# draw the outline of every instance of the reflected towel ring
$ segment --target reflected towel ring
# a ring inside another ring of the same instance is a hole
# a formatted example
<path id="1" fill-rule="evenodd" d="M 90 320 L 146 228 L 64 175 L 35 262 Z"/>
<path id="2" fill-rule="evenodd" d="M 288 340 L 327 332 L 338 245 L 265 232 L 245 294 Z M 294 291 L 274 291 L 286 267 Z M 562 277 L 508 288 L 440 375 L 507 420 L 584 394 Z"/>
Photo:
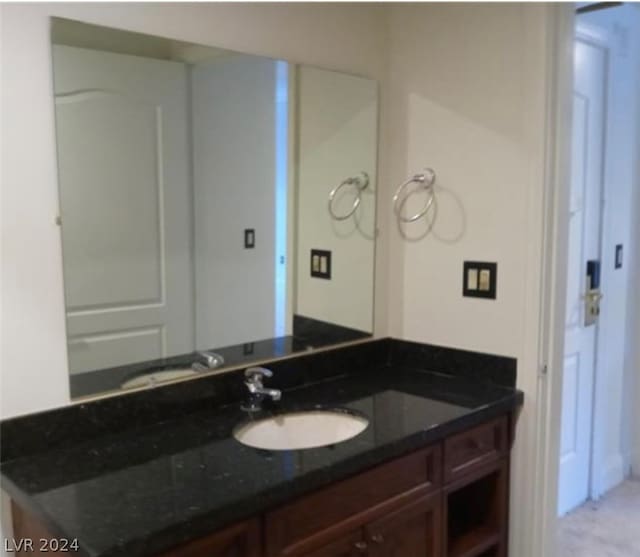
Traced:
<path id="1" fill-rule="evenodd" d="M 351 177 L 347 178 L 332 190 L 329 195 L 328 204 L 328 209 L 332 219 L 340 221 L 345 220 L 352 216 L 359 207 L 361 200 L 361 193 L 369 186 L 369 177 L 367 173 L 363 171 L 359 176 Z M 354 186 L 356 189 L 356 195 L 351 210 L 345 214 L 340 215 L 335 212 L 333 205 L 334 200 L 339 191 L 343 188 L 348 186 Z"/>
<path id="2" fill-rule="evenodd" d="M 430 168 L 426 168 L 423 174 L 416 174 L 401 184 L 397 189 L 393 198 L 393 206 L 394 212 L 399 220 L 404 223 L 408 223 L 415 222 L 426 214 L 432 206 L 435 200 L 434 186 L 436 177 L 434 170 Z M 406 217 L 402 215 L 402 210 L 410 194 L 406 196 L 401 196 L 402 192 L 412 183 L 416 183 L 421 185 L 421 189 L 426 189 L 429 193 L 428 198 L 423 208 L 411 217 Z"/>

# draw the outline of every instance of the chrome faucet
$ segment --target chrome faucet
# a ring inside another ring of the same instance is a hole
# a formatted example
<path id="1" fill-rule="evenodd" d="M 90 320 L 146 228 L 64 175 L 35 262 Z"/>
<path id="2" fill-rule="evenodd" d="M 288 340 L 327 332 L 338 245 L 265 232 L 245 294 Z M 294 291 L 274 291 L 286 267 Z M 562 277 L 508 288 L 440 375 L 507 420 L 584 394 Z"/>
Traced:
<path id="1" fill-rule="evenodd" d="M 225 361 L 223 356 L 215 352 L 206 351 L 202 351 L 197 353 L 205 360 L 205 364 L 198 362 L 193 363 L 191 367 L 196 371 L 206 371 L 210 370 L 215 369 L 223 365 Z"/>
<path id="2" fill-rule="evenodd" d="M 245 370 L 245 384 L 249 391 L 249 399 L 248 404 L 243 405 L 243 410 L 254 411 L 260 410 L 262 401 L 265 397 L 269 397 L 274 401 L 279 401 L 282 395 L 281 390 L 265 388 L 263 385 L 263 377 L 273 377 L 273 372 L 267 368 L 259 367 L 252 367 Z"/>

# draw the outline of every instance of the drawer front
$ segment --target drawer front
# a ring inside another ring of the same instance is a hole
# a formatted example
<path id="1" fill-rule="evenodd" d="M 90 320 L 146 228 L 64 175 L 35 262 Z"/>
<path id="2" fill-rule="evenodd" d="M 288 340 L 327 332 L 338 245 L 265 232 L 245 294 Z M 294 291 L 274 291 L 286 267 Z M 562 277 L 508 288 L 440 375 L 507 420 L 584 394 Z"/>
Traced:
<path id="1" fill-rule="evenodd" d="M 402 503 L 405 495 L 410 498 L 437 490 L 441 484 L 441 447 L 437 445 L 379 466 L 349 479 L 337 483 L 295 501 L 267 514 L 265 522 L 266 556 L 271 557 L 298 554 L 302 547 L 328 536 L 332 537 L 361 526 L 367 521 L 376 518 L 378 509 L 382 510 L 385 502 L 397 498 L 398 504 Z"/>
<path id="2" fill-rule="evenodd" d="M 508 442 L 507 431 L 507 420 L 505 416 L 454 436 L 445 441 L 444 450 L 444 482 L 453 481 L 483 465 L 506 454 Z"/>

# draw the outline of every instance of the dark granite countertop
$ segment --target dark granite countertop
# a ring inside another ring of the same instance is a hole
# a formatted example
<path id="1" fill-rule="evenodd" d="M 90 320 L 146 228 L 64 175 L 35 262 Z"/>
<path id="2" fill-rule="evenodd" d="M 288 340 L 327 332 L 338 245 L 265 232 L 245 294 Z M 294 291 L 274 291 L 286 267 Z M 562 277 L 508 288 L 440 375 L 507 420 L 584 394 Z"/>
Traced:
<path id="1" fill-rule="evenodd" d="M 352 409 L 366 415 L 371 422 L 365 431 L 352 439 L 333 446 L 296 451 L 263 451 L 242 445 L 233 438 L 232 429 L 249 418 L 236 400 L 220 407 L 205 408 L 155 424 L 138 424 L 111 433 L 4 461 L 0 469 L 4 489 L 23 507 L 42 519 L 55 535 L 79 540 L 80 554 L 91 556 L 152 556 L 173 546 L 204 535 L 233 522 L 261 513 L 313 490 L 430 444 L 451 434 L 510 411 L 522 404 L 522 392 L 472 377 L 422 371 L 402 364 L 387 364 L 337 376 L 285 390 L 281 403 L 265 409 L 261 415 L 320 407 Z"/>

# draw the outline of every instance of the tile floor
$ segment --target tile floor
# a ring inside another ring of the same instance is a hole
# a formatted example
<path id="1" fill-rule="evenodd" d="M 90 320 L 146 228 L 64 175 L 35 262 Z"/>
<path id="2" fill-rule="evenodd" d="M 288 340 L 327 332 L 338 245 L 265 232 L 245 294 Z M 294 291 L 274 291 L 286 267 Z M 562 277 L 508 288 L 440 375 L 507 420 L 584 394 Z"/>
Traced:
<path id="1" fill-rule="evenodd" d="M 640 479 L 626 481 L 606 494 L 599 502 L 589 501 L 559 520 L 558 552 L 556 557 L 640 557 Z"/>

